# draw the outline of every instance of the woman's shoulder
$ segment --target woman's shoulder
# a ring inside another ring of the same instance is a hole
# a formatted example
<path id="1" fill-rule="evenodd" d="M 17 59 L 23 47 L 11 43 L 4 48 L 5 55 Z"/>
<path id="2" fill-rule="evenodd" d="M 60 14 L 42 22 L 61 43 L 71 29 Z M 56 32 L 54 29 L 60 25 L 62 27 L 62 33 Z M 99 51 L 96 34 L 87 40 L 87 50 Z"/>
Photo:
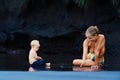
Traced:
<path id="1" fill-rule="evenodd" d="M 101 38 L 105 38 L 105 37 L 103 34 L 99 34 L 100 39 Z"/>
<path id="2" fill-rule="evenodd" d="M 84 42 L 84 44 L 88 44 L 89 43 L 88 39 L 85 39 Z"/>
<path id="3" fill-rule="evenodd" d="M 97 40 L 101 41 L 105 40 L 105 36 L 103 34 L 99 34 L 99 39 Z"/>

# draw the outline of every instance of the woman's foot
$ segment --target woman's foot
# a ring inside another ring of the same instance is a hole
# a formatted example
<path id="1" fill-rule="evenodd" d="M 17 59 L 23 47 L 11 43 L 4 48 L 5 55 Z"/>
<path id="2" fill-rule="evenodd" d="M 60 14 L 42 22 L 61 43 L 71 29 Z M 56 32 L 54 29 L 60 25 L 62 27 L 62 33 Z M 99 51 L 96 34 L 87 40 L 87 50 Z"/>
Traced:
<path id="1" fill-rule="evenodd" d="M 91 71 L 96 71 L 101 70 L 101 67 L 96 65 L 92 66 L 91 67 Z"/>

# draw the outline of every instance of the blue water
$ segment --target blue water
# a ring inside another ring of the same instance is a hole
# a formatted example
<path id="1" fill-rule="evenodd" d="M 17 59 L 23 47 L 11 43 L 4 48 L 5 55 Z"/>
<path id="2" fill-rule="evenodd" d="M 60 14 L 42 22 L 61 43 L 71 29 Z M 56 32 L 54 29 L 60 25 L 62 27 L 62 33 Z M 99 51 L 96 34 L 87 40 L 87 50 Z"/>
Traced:
<path id="1" fill-rule="evenodd" d="M 45 70 L 49 71 L 47 70 L 52 71 L 120 71 L 120 67 L 114 66 L 103 66 L 100 68 L 96 69 L 89 67 L 84 67 L 80 68 L 79 66 L 75 66 L 65 65 L 59 65 L 55 66 L 55 65 L 49 68 L 42 67 L 38 66 L 40 67 L 34 67 L 36 68 L 31 67 L 28 69 L 26 70 L 35 71 L 47 71 Z"/>
<path id="2" fill-rule="evenodd" d="M 83 67 L 83 68 L 72 66 L 61 65 L 59 66 L 55 66 L 48 68 L 44 69 L 46 68 L 42 68 L 36 69 L 30 67 L 26 70 L 11 70 L 7 71 L 9 70 L 0 71 L 0 80 L 120 80 L 120 72 L 119 68 L 117 69 L 116 70 L 109 66 L 105 66 L 97 70 L 91 70 L 91 68 L 89 67 Z M 116 68 L 115 66 L 114 68 Z M 109 69 L 110 67 L 110 71 Z"/>
<path id="3" fill-rule="evenodd" d="M 120 72 L 118 71 L 107 71 L 91 72 L 82 72 L 66 71 L 42 71 L 36 72 L 20 71 L 0 71 L 0 80 L 120 80 Z"/>
<path id="4" fill-rule="evenodd" d="M 0 71 L 0 80 L 120 80 L 120 71 L 108 71 L 101 68 L 97 70 L 91 70 L 91 68 L 87 67 L 79 68 L 81 67 L 70 66 L 66 66 L 60 65 L 62 66 L 55 66 L 50 68 L 44 69 L 46 68 L 41 69 L 43 68 L 37 69 L 31 68 L 31 67 L 29 68 L 25 71 L 26 70 L 22 71 L 11 71 L 13 70 L 7 71 Z"/>

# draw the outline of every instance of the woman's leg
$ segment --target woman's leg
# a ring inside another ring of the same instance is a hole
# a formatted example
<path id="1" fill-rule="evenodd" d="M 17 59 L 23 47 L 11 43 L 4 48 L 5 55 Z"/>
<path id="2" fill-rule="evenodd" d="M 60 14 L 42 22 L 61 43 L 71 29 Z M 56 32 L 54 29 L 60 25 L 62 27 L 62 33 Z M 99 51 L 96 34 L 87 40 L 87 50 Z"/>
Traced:
<path id="1" fill-rule="evenodd" d="M 80 59 L 74 59 L 73 61 L 73 65 L 76 66 L 80 66 L 82 64 L 82 66 L 92 66 L 96 63 L 95 62 L 89 59 L 86 60 L 84 64 L 83 65 L 82 62 L 84 60 Z"/>
<path id="2" fill-rule="evenodd" d="M 81 66 L 91 66 L 95 65 L 95 62 L 90 59 L 88 59 L 84 62 L 86 63 Z"/>
<path id="3" fill-rule="evenodd" d="M 74 59 L 73 61 L 73 65 L 76 66 L 80 66 L 82 63 L 82 59 Z"/>

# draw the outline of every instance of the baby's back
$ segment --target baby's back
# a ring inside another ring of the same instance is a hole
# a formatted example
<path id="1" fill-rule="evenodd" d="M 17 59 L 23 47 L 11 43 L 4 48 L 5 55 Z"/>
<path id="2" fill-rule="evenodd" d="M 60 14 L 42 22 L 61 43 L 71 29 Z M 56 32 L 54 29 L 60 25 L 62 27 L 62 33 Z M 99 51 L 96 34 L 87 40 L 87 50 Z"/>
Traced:
<path id="1" fill-rule="evenodd" d="M 35 57 L 37 54 L 35 51 L 31 50 L 30 49 L 29 56 L 29 63 L 31 64 L 36 61 L 37 61 Z"/>

